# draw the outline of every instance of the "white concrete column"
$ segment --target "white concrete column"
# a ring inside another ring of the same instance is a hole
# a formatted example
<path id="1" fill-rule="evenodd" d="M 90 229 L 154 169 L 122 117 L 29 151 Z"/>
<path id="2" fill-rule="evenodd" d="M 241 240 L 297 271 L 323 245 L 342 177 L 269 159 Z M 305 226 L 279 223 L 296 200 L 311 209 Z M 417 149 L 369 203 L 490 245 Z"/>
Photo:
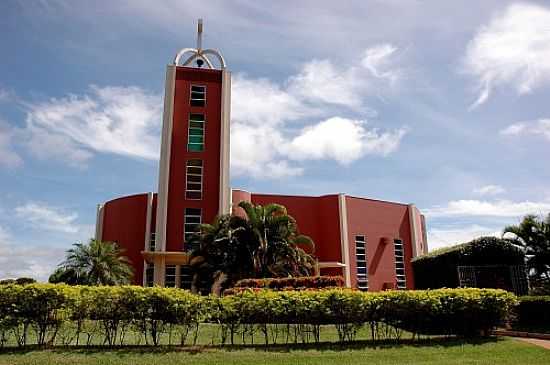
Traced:
<path id="1" fill-rule="evenodd" d="M 347 217 L 346 197 L 345 194 L 339 194 L 338 198 L 339 214 L 340 233 L 341 245 L 341 252 L 344 275 L 344 278 L 346 287 L 351 287 L 351 273 L 349 261 L 350 261 L 349 248 L 348 228 Z"/>

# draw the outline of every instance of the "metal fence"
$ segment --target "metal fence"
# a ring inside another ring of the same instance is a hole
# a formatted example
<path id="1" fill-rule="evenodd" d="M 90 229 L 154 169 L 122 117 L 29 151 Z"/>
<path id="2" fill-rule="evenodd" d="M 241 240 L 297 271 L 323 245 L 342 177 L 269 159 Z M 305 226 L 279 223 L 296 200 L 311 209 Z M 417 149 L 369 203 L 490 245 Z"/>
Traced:
<path id="1" fill-rule="evenodd" d="M 460 287 L 495 288 L 502 289 L 513 292 L 517 295 L 527 295 L 529 288 L 526 266 L 522 265 L 485 265 L 481 266 L 458 266 L 457 268 Z"/>

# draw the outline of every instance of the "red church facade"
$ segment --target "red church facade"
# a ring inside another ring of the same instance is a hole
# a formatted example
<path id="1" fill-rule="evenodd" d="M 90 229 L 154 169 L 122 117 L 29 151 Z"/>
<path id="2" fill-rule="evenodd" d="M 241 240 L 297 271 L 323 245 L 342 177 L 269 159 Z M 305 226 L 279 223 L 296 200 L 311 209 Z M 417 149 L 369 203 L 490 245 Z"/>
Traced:
<path id="1" fill-rule="evenodd" d="M 238 202 L 245 200 L 257 204 L 278 203 L 284 205 L 296 220 L 301 232 L 313 238 L 316 245 L 315 255 L 318 261 L 318 271 L 322 274 L 338 274 L 344 277 L 346 285 L 364 290 L 413 289 L 414 285 L 410 262 L 412 258 L 428 251 L 424 218 L 414 205 L 389 202 L 337 194 L 316 197 L 249 193 L 243 190 L 231 190 L 229 186 L 229 146 L 231 75 L 222 56 L 215 50 L 201 48 L 202 26 L 199 22 L 199 36 L 196 49 L 186 48 L 178 53 L 172 65 L 167 65 L 158 193 L 146 193 L 113 199 L 97 206 L 96 239 L 116 242 L 124 248 L 135 269 L 134 284 L 169 286 L 187 288 L 191 284 L 186 242 L 199 223 L 210 222 L 219 214 L 239 213 Z M 212 57 L 219 63 L 215 68 Z M 198 67 L 191 66 L 196 60 Z"/>

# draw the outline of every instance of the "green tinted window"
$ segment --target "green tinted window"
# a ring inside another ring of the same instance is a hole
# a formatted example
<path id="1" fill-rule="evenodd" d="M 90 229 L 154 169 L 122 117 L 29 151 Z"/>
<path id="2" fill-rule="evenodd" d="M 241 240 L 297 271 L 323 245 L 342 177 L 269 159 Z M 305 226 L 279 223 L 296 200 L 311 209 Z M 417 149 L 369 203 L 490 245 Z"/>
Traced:
<path id="1" fill-rule="evenodd" d="M 188 141 L 188 151 L 195 152 L 200 152 L 204 150 L 204 127 L 205 123 L 203 114 L 191 113 L 189 116 Z"/>

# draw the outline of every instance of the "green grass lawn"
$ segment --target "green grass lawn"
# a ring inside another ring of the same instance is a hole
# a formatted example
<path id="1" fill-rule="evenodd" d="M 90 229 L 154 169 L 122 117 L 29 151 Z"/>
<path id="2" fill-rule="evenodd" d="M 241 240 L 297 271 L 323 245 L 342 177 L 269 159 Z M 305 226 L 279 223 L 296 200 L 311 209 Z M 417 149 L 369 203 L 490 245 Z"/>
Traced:
<path id="1" fill-rule="evenodd" d="M 550 351 L 539 347 L 511 339 L 490 339 L 464 343 L 454 340 L 436 340 L 405 344 L 389 344 L 376 346 L 369 342 L 361 341 L 342 347 L 336 344 L 326 343 L 319 345 L 282 345 L 272 346 L 267 349 L 260 345 L 228 348 L 210 347 L 179 348 L 171 347 L 148 348 L 138 347 L 129 347 L 117 349 L 93 348 L 59 348 L 47 350 L 17 349 L 4 350 L 0 355 L 0 364 L 121 364 L 174 365 L 225 364 L 229 365 L 238 364 L 286 364 L 290 365 L 301 364 L 345 365 L 350 364 L 515 364 L 550 364 Z"/>

